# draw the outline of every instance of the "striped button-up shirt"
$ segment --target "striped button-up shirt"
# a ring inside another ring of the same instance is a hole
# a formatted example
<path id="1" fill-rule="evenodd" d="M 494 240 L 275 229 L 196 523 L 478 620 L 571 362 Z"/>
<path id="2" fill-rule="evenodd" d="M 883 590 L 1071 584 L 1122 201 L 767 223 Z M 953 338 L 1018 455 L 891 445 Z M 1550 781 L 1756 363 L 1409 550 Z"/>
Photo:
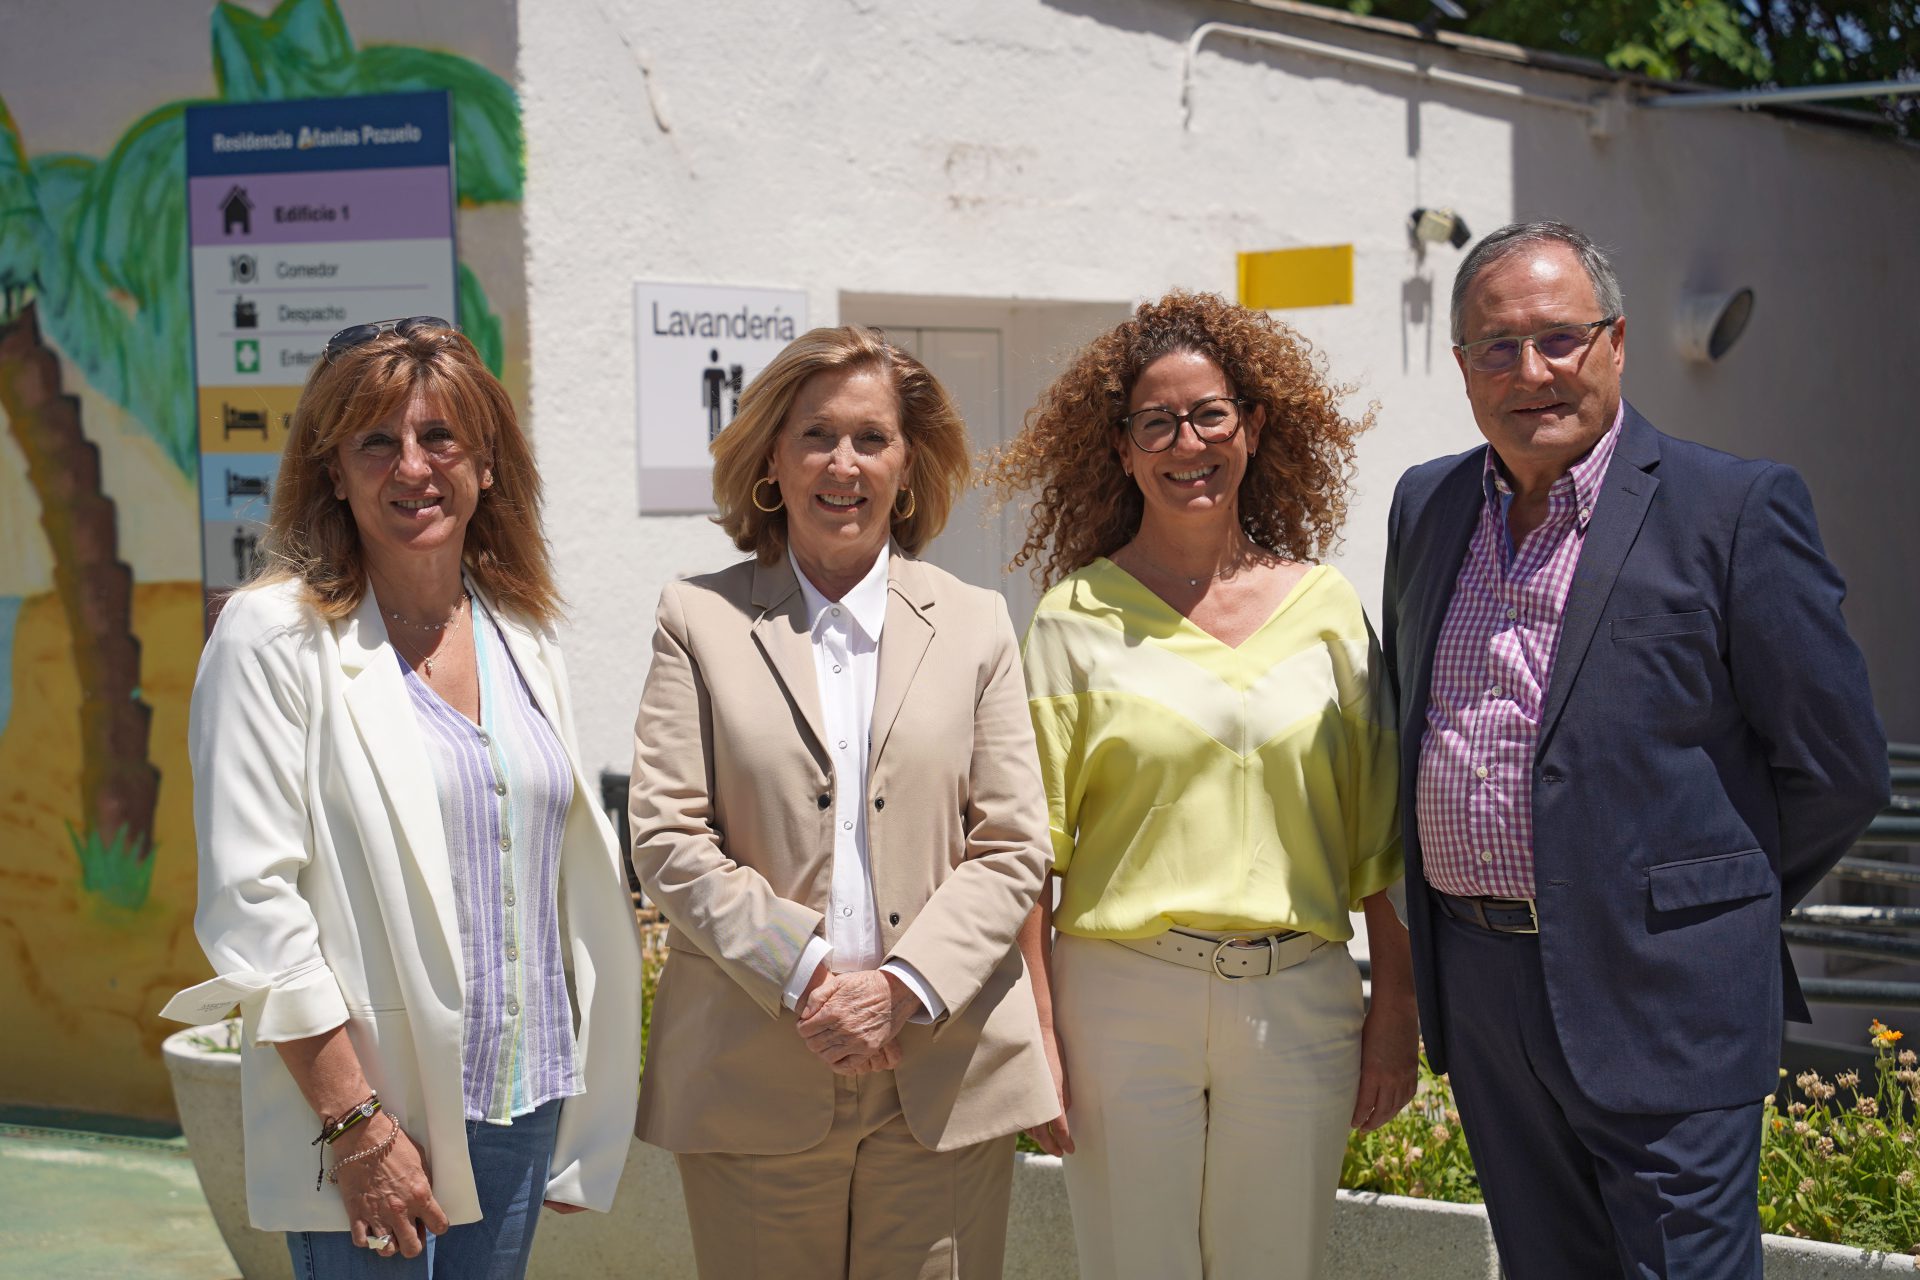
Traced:
<path id="1" fill-rule="evenodd" d="M 1425 877 L 1433 887 L 1449 894 L 1529 898 L 1535 897 L 1531 772 L 1565 608 L 1589 524 L 1621 429 L 1619 413 L 1612 427 L 1549 491 L 1547 517 L 1515 547 L 1507 523 L 1513 495 L 1491 449 L 1486 452 L 1483 508 L 1463 561 L 1437 643 L 1416 790 L 1417 819 Z"/>
<path id="2" fill-rule="evenodd" d="M 482 720 L 475 725 L 408 669 L 407 683 L 436 781 L 453 885 L 465 977 L 463 1016 L 463 1092 L 466 1119 L 506 1124 L 550 1100 L 583 1092 L 556 914 L 561 838 L 573 792 L 572 771 L 561 743 L 534 701 L 493 621 L 477 602 L 471 610 Z"/>

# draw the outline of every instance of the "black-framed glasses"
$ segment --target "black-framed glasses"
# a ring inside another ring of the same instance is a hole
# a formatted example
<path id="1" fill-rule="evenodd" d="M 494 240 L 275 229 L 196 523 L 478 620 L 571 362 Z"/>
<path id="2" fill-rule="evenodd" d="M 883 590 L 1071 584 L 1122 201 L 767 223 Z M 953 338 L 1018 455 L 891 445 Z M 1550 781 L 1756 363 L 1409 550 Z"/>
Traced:
<path id="1" fill-rule="evenodd" d="M 422 315 L 349 326 L 337 332 L 327 341 L 322 354 L 323 362 L 330 363 L 334 358 L 387 332 L 392 331 L 405 339 L 421 328 L 454 329 L 453 325 L 442 317 Z"/>
<path id="2" fill-rule="evenodd" d="M 1621 318 L 1618 314 L 1592 322 L 1557 326 L 1530 335 L 1488 338 L 1457 347 L 1473 370 L 1490 373 L 1507 371 L 1519 365 L 1526 344 L 1531 343 L 1544 359 L 1550 362 L 1562 361 L 1582 350 L 1595 340 L 1599 331 L 1612 325 Z"/>
<path id="3" fill-rule="evenodd" d="M 1151 407 L 1123 417 L 1122 424 L 1134 445 L 1143 452 L 1153 453 L 1167 450 L 1175 444 L 1181 423 L 1190 425 L 1198 439 L 1205 443 L 1223 443 L 1233 438 L 1241 426 L 1245 401 L 1234 397 L 1211 397 L 1194 403 L 1186 413 L 1176 413 L 1169 407 Z"/>

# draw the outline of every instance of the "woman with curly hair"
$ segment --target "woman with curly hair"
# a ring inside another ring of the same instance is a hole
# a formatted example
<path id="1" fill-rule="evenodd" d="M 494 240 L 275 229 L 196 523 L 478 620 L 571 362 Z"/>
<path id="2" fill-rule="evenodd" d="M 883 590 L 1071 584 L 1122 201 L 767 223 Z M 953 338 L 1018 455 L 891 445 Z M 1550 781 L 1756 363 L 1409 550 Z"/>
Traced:
<path id="1" fill-rule="evenodd" d="M 1383 1125 L 1413 1094 L 1417 1037 L 1407 936 L 1385 891 L 1401 877 L 1391 710 L 1374 685 L 1380 657 L 1355 590 L 1335 569 L 1315 562 L 1340 534 L 1356 437 L 1373 419 L 1348 420 L 1307 343 L 1280 324 L 1211 295 L 1174 292 L 1091 342 L 1045 392 L 1021 435 L 991 462 L 987 480 L 1006 495 L 1035 494 L 1027 539 L 1014 563 L 1038 563 L 1047 589 L 1027 634 L 1024 665 L 1048 802 L 1060 903 L 1046 893 L 1021 934 L 1062 1113 L 1030 1134 L 1065 1160 L 1081 1274 L 1104 1280 L 1318 1275 L 1348 1129 Z M 1375 983 L 1370 1011 L 1345 946 L 1353 910 L 1367 918 Z"/>

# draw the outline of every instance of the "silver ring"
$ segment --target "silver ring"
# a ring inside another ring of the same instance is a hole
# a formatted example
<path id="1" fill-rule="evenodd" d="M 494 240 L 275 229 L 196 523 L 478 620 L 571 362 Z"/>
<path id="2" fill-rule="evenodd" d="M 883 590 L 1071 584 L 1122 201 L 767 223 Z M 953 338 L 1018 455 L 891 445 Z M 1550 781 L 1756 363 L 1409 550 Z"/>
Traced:
<path id="1" fill-rule="evenodd" d="M 368 1235 L 365 1247 L 375 1251 L 383 1250 L 393 1244 L 393 1237 L 389 1234 L 382 1234 L 378 1235 Z"/>

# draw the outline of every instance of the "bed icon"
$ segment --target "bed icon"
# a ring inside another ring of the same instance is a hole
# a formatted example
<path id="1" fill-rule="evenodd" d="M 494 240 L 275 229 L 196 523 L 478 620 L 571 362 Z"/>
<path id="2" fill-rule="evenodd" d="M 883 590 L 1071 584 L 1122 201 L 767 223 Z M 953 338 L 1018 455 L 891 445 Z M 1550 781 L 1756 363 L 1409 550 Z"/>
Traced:
<path id="1" fill-rule="evenodd" d="M 260 498 L 263 502 L 270 499 L 270 483 L 267 477 L 254 475 L 240 474 L 229 469 L 225 471 L 226 480 L 225 485 L 227 502 L 231 505 L 236 498 Z"/>
<path id="2" fill-rule="evenodd" d="M 239 409 L 223 403 L 222 439 L 229 439 L 237 432 L 256 431 L 264 441 L 269 435 L 267 415 L 264 410 Z"/>

